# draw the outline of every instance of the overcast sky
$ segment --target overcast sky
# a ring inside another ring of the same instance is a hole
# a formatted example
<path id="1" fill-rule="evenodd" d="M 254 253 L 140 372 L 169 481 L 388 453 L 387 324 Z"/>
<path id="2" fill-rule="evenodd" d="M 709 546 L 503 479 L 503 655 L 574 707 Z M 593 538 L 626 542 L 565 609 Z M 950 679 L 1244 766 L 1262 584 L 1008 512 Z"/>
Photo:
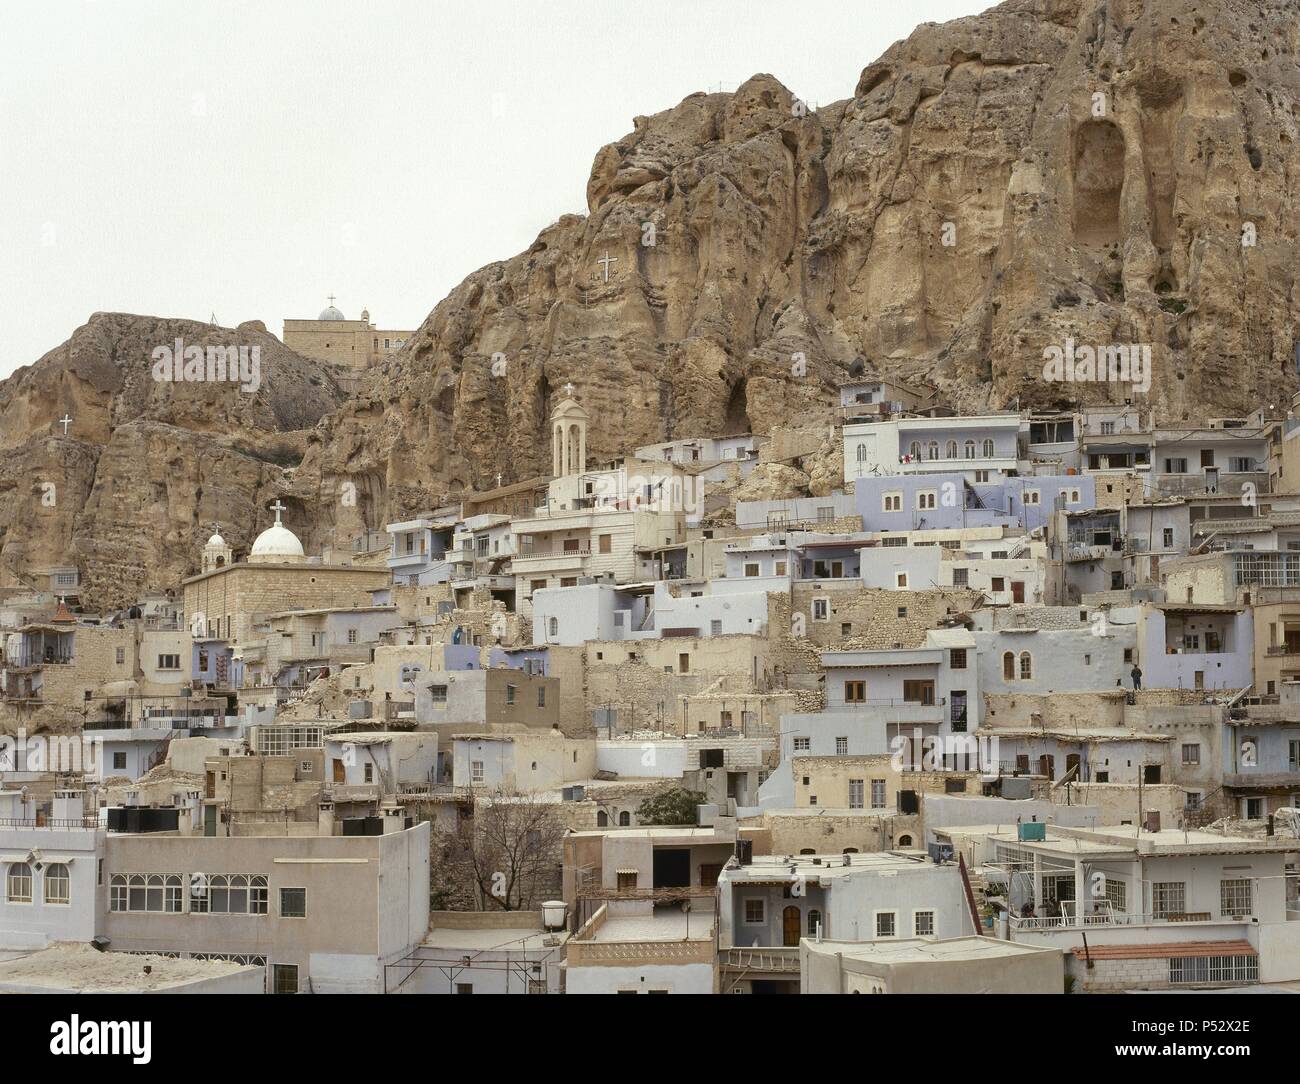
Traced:
<path id="1" fill-rule="evenodd" d="M 331 292 L 352 319 L 365 306 L 381 329 L 413 329 L 457 282 L 481 265 L 516 254 L 562 213 L 585 213 L 585 186 L 595 151 L 631 131 L 633 115 L 663 111 L 697 90 L 732 89 L 755 72 L 771 72 L 807 101 L 827 103 L 850 96 L 861 69 L 920 22 L 953 19 L 991 6 L 983 0 L 661 0 L 631 4 L 619 0 L 298 2 L 28 0 L 6 7 L 0 43 L 0 377 L 63 342 L 94 311 L 121 311 L 235 323 L 260 318 L 278 336 L 285 317 L 315 317 Z"/>

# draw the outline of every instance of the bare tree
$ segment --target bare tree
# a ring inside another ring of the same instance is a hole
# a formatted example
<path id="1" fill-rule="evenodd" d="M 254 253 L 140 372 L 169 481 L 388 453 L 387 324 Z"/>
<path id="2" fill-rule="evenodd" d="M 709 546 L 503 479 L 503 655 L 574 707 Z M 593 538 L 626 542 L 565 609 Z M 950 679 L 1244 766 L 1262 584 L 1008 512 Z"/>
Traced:
<path id="1" fill-rule="evenodd" d="M 473 818 L 467 818 L 455 832 L 438 832 L 434 838 L 435 881 L 442 880 L 442 889 L 435 888 L 435 895 L 465 898 L 467 888 L 478 910 L 533 910 L 556 891 L 557 872 L 561 861 L 561 844 L 567 829 L 553 802 L 546 801 L 539 794 L 512 792 L 500 788 L 476 800 Z"/>

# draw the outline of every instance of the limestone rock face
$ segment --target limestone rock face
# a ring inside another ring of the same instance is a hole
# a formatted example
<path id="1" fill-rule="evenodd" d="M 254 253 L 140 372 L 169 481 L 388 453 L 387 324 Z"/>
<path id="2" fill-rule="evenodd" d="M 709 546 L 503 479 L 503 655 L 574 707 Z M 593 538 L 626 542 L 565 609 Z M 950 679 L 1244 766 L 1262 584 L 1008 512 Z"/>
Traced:
<path id="1" fill-rule="evenodd" d="M 673 437 L 769 430 L 793 417 L 825 410 L 856 357 L 887 374 L 934 380 L 957 407 L 1054 406 L 1130 398 L 1167 423 L 1244 414 L 1260 405 L 1283 407 L 1296 385 L 1300 67 L 1300 23 L 1292 0 L 1012 0 L 975 17 L 922 26 L 867 66 L 845 100 L 810 112 L 772 75 L 757 74 L 731 94 L 694 94 L 671 109 L 634 119 L 631 132 L 597 152 L 587 187 L 588 214 L 562 216 L 525 251 L 474 272 L 434 308 L 416 335 L 338 410 L 324 390 L 290 418 L 288 403 L 232 411 L 117 385 L 120 355 L 106 350 L 96 320 L 76 335 L 48 378 L 54 401 L 22 391 L 36 370 L 0 387 L 0 442 L 29 467 L 86 454 L 58 439 L 52 420 L 76 405 L 99 441 L 137 415 L 179 431 L 256 442 L 309 425 L 302 464 L 285 485 L 304 538 L 347 537 L 463 492 L 549 472 L 548 413 L 568 381 L 589 413 L 588 446 L 593 462 Z M 1152 369 L 1112 385 L 1044 379 L 1045 352 L 1070 346 L 1147 346 Z M 832 453 L 803 466 L 816 493 L 835 487 Z M 41 537 L 53 543 L 69 528 L 97 539 L 95 517 L 79 528 L 66 518 Z M 78 466 L 71 479 L 87 495 L 108 476 Z M 175 538 L 193 500 L 165 518 Z M 147 555 L 155 551 L 152 523 L 135 537 Z M 99 361 L 70 348 L 80 340 L 98 343 Z M 7 484 L 29 486 L 32 474 L 10 467 Z M 244 485 L 247 495 L 266 493 L 270 477 Z M 32 447 L 34 434 L 55 434 L 48 450 Z M 204 501 L 198 519 L 216 516 L 215 502 Z"/>
<path id="2" fill-rule="evenodd" d="M 216 520 L 233 547 L 246 549 L 267 520 L 261 508 L 288 489 L 293 467 L 301 458 L 307 430 L 346 399 L 329 368 L 294 354 L 257 324 L 228 329 L 189 321 L 97 313 L 64 344 L 0 384 L 0 562 L 21 573 L 66 564 L 82 568 L 84 601 L 93 608 L 120 607 L 136 600 L 141 588 L 172 586 L 197 569 L 198 555 Z M 248 347 L 248 369 L 257 379 L 241 382 L 155 380 L 154 350 L 163 345 L 175 352 L 177 339 L 189 346 Z M 292 500 L 287 521 L 310 538 L 315 528 Z"/>
<path id="3" fill-rule="evenodd" d="M 542 232 L 530 250 L 476 272 L 442 302 L 377 382 L 371 399 L 346 407 L 303 466 L 329 480 L 360 469 L 392 500 L 489 485 L 498 470 L 509 480 L 548 470 L 547 414 L 559 386 L 571 380 L 592 416 L 588 448 L 600 460 L 642 443 L 707 432 L 764 431 L 793 414 L 830 401 L 832 385 L 858 356 L 887 373 L 933 380 L 962 409 L 1135 399 L 1169 422 L 1285 404 L 1295 385 L 1296 156 L 1300 20 L 1284 0 L 1013 0 L 976 17 L 921 27 L 865 69 L 850 99 L 808 113 L 772 75 L 756 75 L 732 94 L 696 94 L 664 112 L 636 118 L 631 133 L 598 151 L 589 181 L 587 217 L 566 216 Z M 1112 385 L 1044 380 L 1045 350 L 1075 346 L 1147 345 L 1151 376 Z"/>

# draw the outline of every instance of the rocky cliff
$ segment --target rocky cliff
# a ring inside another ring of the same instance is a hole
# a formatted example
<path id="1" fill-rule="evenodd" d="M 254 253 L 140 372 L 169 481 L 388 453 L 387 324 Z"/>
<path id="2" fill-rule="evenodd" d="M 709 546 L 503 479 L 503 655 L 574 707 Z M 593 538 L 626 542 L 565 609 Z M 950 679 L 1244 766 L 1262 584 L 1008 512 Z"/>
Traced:
<path id="1" fill-rule="evenodd" d="M 588 184 L 588 215 L 561 217 L 524 252 L 473 273 L 438 305 L 400 353 L 306 435 L 302 466 L 280 479 L 260 460 L 230 502 L 284 487 L 306 542 L 342 537 L 462 491 L 549 470 L 548 409 L 568 381 L 592 414 L 588 448 L 598 461 L 648 442 L 704 433 L 768 429 L 801 418 L 824 425 L 835 382 L 859 359 L 887 373 L 929 379 L 966 410 L 1019 404 L 1048 406 L 1131 397 L 1170 423 L 1284 405 L 1295 386 L 1298 137 L 1300 6 L 1293 0 L 1011 0 L 976 17 L 921 27 L 866 68 L 846 101 L 807 109 L 772 75 L 756 75 L 732 94 L 694 94 L 672 109 L 634 119 L 632 132 L 598 151 Z M 62 527 L 84 561 L 108 544 L 123 569 L 132 544 L 156 554 L 160 527 L 170 544 L 217 513 L 211 501 L 196 501 L 197 470 L 166 490 L 167 516 L 135 525 L 104 516 L 104 495 L 181 454 L 155 426 L 173 425 L 179 447 L 203 420 L 125 421 L 120 458 L 89 448 L 48 435 L 48 416 L 31 405 L 11 410 L 18 375 L 0 389 L 0 421 L 24 456 L 65 457 L 90 502 Z M 1150 387 L 1045 381 L 1044 350 L 1069 344 L 1150 346 Z M 70 394 L 93 380 L 48 377 Z M 240 431 L 257 443 L 286 427 Z M 841 34 L 862 16 L 846 8 Z M 67 363 L 46 357 L 32 372 Z"/>

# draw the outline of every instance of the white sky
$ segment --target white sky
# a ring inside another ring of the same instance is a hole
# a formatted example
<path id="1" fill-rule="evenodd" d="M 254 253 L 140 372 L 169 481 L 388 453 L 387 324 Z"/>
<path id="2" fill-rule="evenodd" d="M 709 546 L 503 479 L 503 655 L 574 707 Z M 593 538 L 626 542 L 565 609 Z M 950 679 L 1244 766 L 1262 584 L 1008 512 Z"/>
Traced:
<path id="1" fill-rule="evenodd" d="M 0 378 L 62 342 L 96 310 L 237 322 L 260 318 L 278 336 L 285 317 L 315 317 L 331 292 L 349 318 L 366 306 L 381 329 L 413 329 L 468 272 L 526 248 L 541 229 L 565 212 L 585 213 L 585 186 L 595 151 L 632 130 L 632 116 L 668 109 L 693 91 L 734 87 L 756 72 L 770 72 L 806 101 L 827 103 L 850 96 L 862 69 L 919 23 L 970 15 L 990 5 L 987 0 L 698 0 L 525 2 L 414 0 L 223 2 L 209 0 L 32 0 L 6 7 L 0 45 Z"/>

